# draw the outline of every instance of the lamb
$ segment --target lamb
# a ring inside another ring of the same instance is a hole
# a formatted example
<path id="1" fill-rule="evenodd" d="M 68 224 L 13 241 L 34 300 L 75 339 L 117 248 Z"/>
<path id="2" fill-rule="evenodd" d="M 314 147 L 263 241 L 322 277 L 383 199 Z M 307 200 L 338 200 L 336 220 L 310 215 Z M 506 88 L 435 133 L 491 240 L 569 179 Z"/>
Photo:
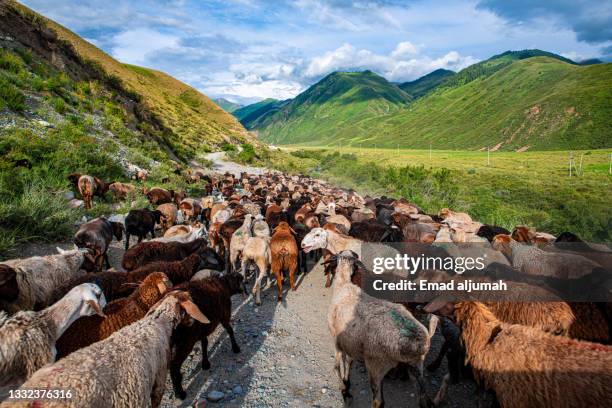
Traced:
<path id="1" fill-rule="evenodd" d="M 115 182 L 109 185 L 109 189 L 114 195 L 117 200 L 125 200 L 129 194 L 135 191 L 135 187 L 133 185 L 119 182 Z"/>
<path id="2" fill-rule="evenodd" d="M 244 220 L 242 224 L 239 228 L 235 230 L 231 237 L 230 241 L 229 250 L 229 262 L 228 266 L 230 271 L 236 271 L 237 266 L 236 263 L 241 253 L 244 248 L 246 242 L 252 235 L 251 230 L 252 218 L 251 214 L 246 214 Z"/>
<path id="3" fill-rule="evenodd" d="M 178 210 L 176 205 L 172 203 L 166 203 L 158 206 L 156 210 L 160 212 L 160 224 L 165 236 L 165 234 L 175 223 L 177 219 L 178 215 Z"/>
<path id="4" fill-rule="evenodd" d="M 174 190 L 167 190 L 159 187 L 155 187 L 151 189 L 142 188 L 144 189 L 142 191 L 152 205 L 158 205 L 172 202 L 174 197 Z"/>
<path id="5" fill-rule="evenodd" d="M 42 404 L 46 407 L 78 408 L 83 407 L 156 407 L 160 405 L 164 390 L 171 347 L 171 333 L 181 321 L 187 323 L 192 318 L 203 323 L 210 323 L 207 319 L 192 301 L 187 292 L 173 291 L 147 313 L 144 318 L 116 332 L 108 338 L 77 351 L 53 364 L 40 369 L 23 385 L 21 389 L 37 389 L 44 388 L 73 390 L 72 398 L 63 400 L 47 400 L 21 401 L 9 404 L 12 406 L 23 407 Z"/>
<path id="6" fill-rule="evenodd" d="M 145 208 L 143 209 L 130 210 L 125 219 L 125 230 L 126 234 L 125 245 L 125 250 L 127 251 L 129 247 L 130 235 L 136 235 L 139 243 L 145 238 L 147 234 L 151 233 L 151 238 L 155 238 L 155 224 L 160 222 L 162 213 L 157 210 L 153 211 Z"/>
<path id="7" fill-rule="evenodd" d="M 128 271 L 132 270 L 138 267 L 154 261 L 169 261 L 180 260 L 206 246 L 206 241 L 201 238 L 185 243 L 179 242 L 142 242 L 132 247 L 125 252 L 122 262 L 123 268 Z"/>
<path id="8" fill-rule="evenodd" d="M 271 270 L 276 278 L 278 290 L 278 302 L 282 301 L 282 297 L 283 271 L 288 270 L 291 290 L 296 291 L 294 279 L 295 271 L 297 267 L 298 249 L 296 241 L 294 237 L 295 231 L 285 222 L 281 222 L 274 230 L 270 241 L 271 263 Z"/>
<path id="9" fill-rule="evenodd" d="M 174 346 L 174 351 L 170 365 L 170 374 L 175 395 L 181 399 L 185 398 L 186 394 L 182 386 L 181 366 L 192 350 L 194 345 L 197 341 L 201 341 L 202 353 L 201 367 L 204 371 L 211 367 L 208 357 L 208 336 L 213 333 L 220 323 L 228 334 L 230 339 L 233 353 L 240 353 L 240 348 L 236 341 L 231 323 L 231 310 L 232 306 L 231 299 L 233 295 L 244 291 L 243 278 L 239 273 L 230 273 L 217 277 L 212 277 L 179 285 L 177 289 L 188 291 L 194 302 L 210 321 L 207 325 L 196 322 L 190 326 L 179 325 L 172 337 Z"/>
<path id="10" fill-rule="evenodd" d="M 342 251 L 338 256 L 338 263 L 331 302 L 328 312 L 328 326 L 336 348 L 335 363 L 335 370 L 341 382 L 340 389 L 346 405 L 351 401 L 350 386 L 350 371 L 353 359 L 363 360 L 369 375 L 373 399 L 372 407 L 384 407 L 384 399 L 382 391 L 382 381 L 386 374 L 399 363 L 405 363 L 416 376 L 422 398 L 426 396 L 422 379 L 424 359 L 429 350 L 431 338 L 435 332 L 438 319 L 434 315 L 430 320 L 428 329 L 422 324 L 407 310 L 403 306 L 369 296 L 351 281 L 355 256 L 349 251 Z"/>
<path id="11" fill-rule="evenodd" d="M 486 306 L 477 302 L 461 302 L 454 305 L 448 302 L 436 300 L 426 306 L 424 310 L 453 316 L 461 330 L 461 337 L 466 349 L 466 361 L 472 365 L 474 374 L 477 380 L 486 387 L 494 390 L 501 407 L 558 406 L 562 407 L 583 406 L 610 406 L 612 402 L 612 347 L 555 336 L 535 328 L 500 322 Z"/>
<path id="12" fill-rule="evenodd" d="M 107 300 L 111 301 L 122 297 L 129 296 L 133 291 L 133 285 L 138 284 L 150 274 L 159 271 L 163 272 L 168 276 L 170 280 L 176 284 L 190 280 L 195 273 L 204 268 L 223 270 L 224 266 L 222 259 L 211 249 L 206 248 L 190 255 L 183 259 L 176 261 L 162 261 L 152 262 L 133 270 L 129 272 L 103 272 L 94 274 L 90 274 L 70 280 L 55 290 L 52 295 L 52 299 L 56 299 L 60 298 L 73 287 L 81 283 L 88 282 L 93 282 L 99 285 L 105 293 Z"/>
<path id="13" fill-rule="evenodd" d="M 81 316 L 88 316 L 96 313 L 103 317 L 102 309 L 107 303 L 99 287 L 93 284 L 86 283 L 75 287 L 59 301 L 51 306 L 39 312 L 27 311 L 21 311 L 9 318 L 4 313 L 0 311 L 0 386 L 19 386 L 25 381 L 37 370 L 45 365 L 54 361 L 56 356 L 55 342 L 69 326 Z"/>
<path id="14" fill-rule="evenodd" d="M 0 291 L 3 295 L 0 299 L 0 309 L 12 314 L 20 310 L 39 310 L 49 305 L 52 293 L 55 289 L 71 279 L 85 274 L 81 267 L 91 272 L 94 268 L 93 258 L 87 249 L 79 249 L 64 251 L 58 248 L 59 254 L 42 257 L 35 257 L 5 261 L 0 266 Z"/>
<path id="15" fill-rule="evenodd" d="M 74 240 L 75 245 L 80 248 L 89 248 L 93 253 L 97 271 L 102 271 L 102 262 L 105 262 L 107 270 L 111 266 L 108 258 L 107 251 L 113 236 L 120 242 L 123 236 L 124 227 L 122 223 L 110 221 L 103 217 L 99 217 L 81 225 L 75 235 Z"/>
<path id="16" fill-rule="evenodd" d="M 494 237 L 492 245 L 494 249 L 501 251 L 511 262 L 513 267 L 524 273 L 532 275 L 540 275 L 565 279 L 572 279 L 579 278 L 597 270 L 602 269 L 600 265 L 581 256 L 573 254 L 563 253 L 554 253 L 546 252 L 534 246 L 521 244 L 513 239 L 508 235 L 501 234 Z"/>
<path id="17" fill-rule="evenodd" d="M 63 333 L 56 344 L 58 360 L 75 351 L 108 337 L 120 329 L 144 317 L 150 308 L 156 304 L 173 285 L 163 272 L 154 272 L 146 277 L 135 291 L 126 298 L 116 300 L 109 303 L 104 310 L 105 316 L 90 316 L 79 319 Z"/>
<path id="18" fill-rule="evenodd" d="M 255 300 L 256 305 L 261 305 L 260 290 L 260 286 L 264 276 L 268 275 L 268 269 L 271 263 L 270 238 L 258 237 L 250 237 L 246 242 L 242 253 L 242 257 L 241 261 L 242 265 L 241 272 L 246 281 L 246 274 L 248 266 L 253 263 L 257 266 L 258 272 L 255 284 L 252 290 Z"/>

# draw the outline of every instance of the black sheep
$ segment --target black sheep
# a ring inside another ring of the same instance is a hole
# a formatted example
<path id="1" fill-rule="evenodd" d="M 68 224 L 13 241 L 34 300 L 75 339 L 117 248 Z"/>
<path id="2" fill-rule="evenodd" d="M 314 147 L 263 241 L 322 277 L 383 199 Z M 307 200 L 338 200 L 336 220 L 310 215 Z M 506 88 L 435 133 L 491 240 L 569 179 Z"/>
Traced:
<path id="1" fill-rule="evenodd" d="M 155 237 L 154 232 L 155 224 L 160 222 L 161 216 L 161 212 L 157 210 L 141 209 L 130 210 L 125 219 L 125 228 L 126 232 L 125 249 L 127 251 L 129 247 L 130 234 L 138 236 L 138 244 L 145 238 L 148 233 L 150 233 L 152 238 Z"/>

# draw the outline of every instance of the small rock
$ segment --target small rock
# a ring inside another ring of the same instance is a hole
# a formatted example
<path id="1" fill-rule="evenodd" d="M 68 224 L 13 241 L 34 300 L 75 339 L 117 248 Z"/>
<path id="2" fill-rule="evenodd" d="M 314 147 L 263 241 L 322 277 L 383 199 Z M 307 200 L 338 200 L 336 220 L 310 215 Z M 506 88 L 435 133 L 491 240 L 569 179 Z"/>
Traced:
<path id="1" fill-rule="evenodd" d="M 325 387 L 321 389 L 321 393 L 324 394 L 326 394 L 328 390 L 327 391 L 327 387 L 326 389 Z"/>
<path id="2" fill-rule="evenodd" d="M 236 385 L 232 390 L 233 394 L 238 395 L 242 394 L 243 392 L 243 387 L 242 389 L 241 385 Z"/>
<path id="3" fill-rule="evenodd" d="M 63 193 L 63 197 L 66 201 L 70 201 L 75 198 L 75 196 L 74 192 L 70 191 L 68 191 Z"/>
<path id="4" fill-rule="evenodd" d="M 41 126 L 49 128 L 49 127 L 53 127 L 53 125 L 46 121 L 41 119 L 36 122 Z"/>
<path id="5" fill-rule="evenodd" d="M 69 208 L 75 209 L 76 208 L 80 208 L 84 207 L 84 202 L 85 201 L 72 198 L 68 203 Z M 86 222 L 86 218 L 84 216 L 85 220 L 85 221 L 82 222 Z"/>
<path id="6" fill-rule="evenodd" d="M 209 392 L 206 398 L 210 401 L 213 402 L 217 402 L 221 401 L 224 397 L 225 395 L 223 392 L 214 390 L 216 391 L 213 391 Z"/>

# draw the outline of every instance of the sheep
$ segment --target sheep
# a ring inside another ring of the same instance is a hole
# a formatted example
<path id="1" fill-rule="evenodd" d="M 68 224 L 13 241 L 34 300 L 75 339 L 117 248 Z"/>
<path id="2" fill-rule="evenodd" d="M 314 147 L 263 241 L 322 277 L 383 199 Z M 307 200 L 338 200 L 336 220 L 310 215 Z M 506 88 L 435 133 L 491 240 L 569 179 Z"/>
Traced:
<path id="1" fill-rule="evenodd" d="M 49 305 L 50 298 L 54 290 L 72 278 L 86 274 L 81 268 L 91 271 L 95 268 L 93 258 L 87 249 L 79 249 L 64 251 L 58 248 L 59 254 L 42 257 L 34 257 L 22 259 L 9 260 L 0 264 L 0 291 L 3 295 L 0 299 L 0 309 L 12 314 L 20 310 L 39 310 Z"/>
<path id="2" fill-rule="evenodd" d="M 487 388 L 493 389 L 500 405 L 506 407 L 557 406 L 563 407 L 582 406 L 611 406 L 612 400 L 612 347 L 555 336 L 534 328 L 520 325 L 503 323 L 484 305 L 478 302 L 461 302 L 454 304 L 440 300 L 435 300 L 426 306 L 424 310 L 453 316 L 461 330 L 461 338 L 466 350 L 466 361 L 471 364 L 476 379 Z"/>
<path id="3" fill-rule="evenodd" d="M 298 247 L 294 235 L 297 233 L 285 222 L 281 222 L 274 230 L 270 242 L 271 264 L 271 270 L 276 278 L 278 290 L 278 302 L 282 301 L 282 297 L 283 271 L 287 270 L 289 274 L 290 287 L 292 291 L 296 290 L 294 279 L 295 271 L 297 267 Z"/>
<path id="4" fill-rule="evenodd" d="M 250 237 L 246 242 L 242 252 L 241 267 L 241 272 L 244 279 L 246 280 L 246 275 L 248 266 L 253 263 L 257 266 L 258 272 L 255 283 L 252 290 L 256 305 L 261 305 L 260 290 L 260 286 L 264 276 L 266 276 L 271 263 L 270 238 L 260 237 Z"/>
<path id="5" fill-rule="evenodd" d="M 94 274 L 90 274 L 72 279 L 56 289 L 52 294 L 51 299 L 56 299 L 60 298 L 73 287 L 81 283 L 88 282 L 93 282 L 99 285 L 105 293 L 107 300 L 111 301 L 122 297 L 129 296 L 134 289 L 131 285 L 139 283 L 150 274 L 159 271 L 163 272 L 168 276 L 170 280 L 176 284 L 187 281 L 198 271 L 204 268 L 223 270 L 224 268 L 223 260 L 211 248 L 206 248 L 197 251 L 186 257 L 177 261 L 160 261 L 152 262 L 133 270 L 129 272 L 103 272 Z"/>
<path id="6" fill-rule="evenodd" d="M 148 242 L 182 242 L 184 243 L 193 241 L 199 238 L 206 238 L 208 234 L 205 227 L 200 223 L 196 223 L 200 227 L 188 226 L 184 225 L 175 227 L 185 227 L 168 230 L 169 233 L 163 237 L 155 238 Z"/>
<path id="7" fill-rule="evenodd" d="M 555 241 L 556 237 L 550 234 L 542 232 L 536 232 L 535 229 L 524 226 L 516 226 L 513 230 L 511 236 L 514 239 L 518 242 L 538 244 L 544 244 L 549 243 Z"/>
<path id="8" fill-rule="evenodd" d="M 497 226 L 493 225 L 487 225 L 485 224 L 480 227 L 477 233 L 478 236 L 485 238 L 491 243 L 493 239 L 496 235 L 503 234 L 510 234 L 510 231 L 502 227 Z"/>
<path id="9" fill-rule="evenodd" d="M 132 247 L 125 252 L 122 262 L 123 268 L 128 271 L 132 270 L 147 263 L 155 261 L 169 261 L 180 260 L 184 258 L 203 247 L 206 247 L 206 241 L 201 238 L 196 239 L 196 240 L 184 243 L 180 242 L 142 242 Z"/>
<path id="10" fill-rule="evenodd" d="M 0 386 L 19 386 L 25 381 L 37 370 L 45 365 L 54 361 L 56 356 L 55 344 L 57 340 L 71 324 L 80 317 L 95 314 L 103 316 L 102 308 L 107 304 L 102 292 L 99 287 L 93 284 L 86 283 L 75 287 L 58 302 L 39 312 L 27 311 L 21 311 L 10 317 L 0 311 Z"/>
<path id="11" fill-rule="evenodd" d="M 252 218 L 251 214 L 245 214 L 244 220 L 242 224 L 239 228 L 235 230 L 231 237 L 230 241 L 229 250 L 229 264 L 227 265 L 230 271 L 236 271 L 236 263 L 243 249 L 246 242 L 252 235 L 251 230 Z"/>
<path id="12" fill-rule="evenodd" d="M 181 399 L 185 398 L 186 394 L 182 386 L 181 366 L 192 350 L 194 345 L 197 341 L 201 341 L 202 353 L 201 368 L 206 371 L 211 367 L 208 357 L 208 336 L 213 333 L 220 323 L 229 335 L 233 353 L 240 353 L 240 347 L 236 341 L 231 323 L 231 312 L 232 308 L 231 297 L 244 291 L 243 276 L 237 273 L 230 273 L 222 276 L 208 278 L 187 283 L 177 286 L 177 289 L 188 291 L 194 302 L 210 321 L 207 325 L 196 322 L 191 326 L 179 325 L 173 335 L 174 350 L 170 365 L 170 374 L 175 395 Z"/>
<path id="13" fill-rule="evenodd" d="M 135 191 L 135 187 L 133 185 L 119 182 L 115 182 L 110 184 L 108 189 L 112 192 L 117 200 L 125 200 L 129 194 Z"/>
<path id="14" fill-rule="evenodd" d="M 266 237 L 270 237 L 270 229 L 264 218 L 261 214 L 257 214 L 253 222 L 252 229 L 253 236 Z"/>
<path id="15" fill-rule="evenodd" d="M 160 212 L 160 224 L 164 233 L 164 237 L 167 231 L 174 225 L 177 219 L 178 215 L 178 210 L 176 205 L 172 203 L 166 203 L 158 206 L 156 210 Z"/>
<path id="16" fill-rule="evenodd" d="M 146 277 L 134 292 L 127 297 L 110 302 L 104 309 L 104 316 L 90 316 L 79 319 L 62 334 L 56 344 L 58 360 L 75 351 L 108 337 L 120 329 L 144 317 L 150 308 L 157 303 L 173 285 L 163 272 L 154 272 Z"/>
<path id="17" fill-rule="evenodd" d="M 74 241 L 75 245 L 80 248 L 89 248 L 93 253 L 97 271 L 101 271 L 103 261 L 106 265 L 106 268 L 110 268 L 110 263 L 108 258 L 107 251 L 113 236 L 120 242 L 123 236 L 124 227 L 122 223 L 110 221 L 103 217 L 99 217 L 81 225 L 75 234 Z"/>
<path id="18" fill-rule="evenodd" d="M 400 305 L 383 300 L 371 297 L 350 281 L 356 259 L 351 251 L 343 251 L 337 255 L 338 263 L 331 302 L 328 311 L 328 327 L 335 344 L 335 370 L 341 382 L 340 389 L 346 405 L 351 401 L 350 386 L 350 371 L 353 359 L 363 360 L 369 375 L 373 400 L 372 407 L 384 407 L 384 399 L 382 391 L 382 381 L 386 374 L 399 363 L 406 363 L 416 376 L 422 398 L 426 396 L 422 381 L 423 363 L 429 348 L 431 338 L 435 332 L 438 319 L 434 315 L 430 320 L 428 329 L 414 317 L 410 312 Z"/>
<path id="19" fill-rule="evenodd" d="M 173 190 L 167 190 L 159 187 L 155 187 L 151 189 L 143 188 L 142 191 L 152 205 L 158 205 L 172 202 L 175 194 Z"/>
<path id="20" fill-rule="evenodd" d="M 130 237 L 132 235 L 136 235 L 139 243 L 145 238 L 147 234 L 151 233 L 151 238 L 155 238 L 155 224 L 160 223 L 162 214 L 160 211 L 145 209 L 130 210 L 124 221 L 126 234 L 125 241 L 125 250 L 127 251 L 129 247 Z"/>
<path id="21" fill-rule="evenodd" d="M 348 233 L 351 236 L 366 242 L 403 242 L 403 235 L 397 226 L 389 226 L 378 223 L 374 218 L 370 220 L 357 222 L 353 222 Z"/>
<path id="22" fill-rule="evenodd" d="M 467 213 L 455 212 L 447 208 L 444 208 L 439 211 L 438 216 L 442 218 L 447 223 L 453 222 L 464 223 L 472 223 L 473 221 L 471 217 Z"/>
<path id="23" fill-rule="evenodd" d="M 199 201 L 191 198 L 184 198 L 181 202 L 180 200 L 179 208 L 182 212 L 186 221 L 194 220 L 194 221 L 198 219 L 202 211 L 202 208 Z"/>
<path id="24" fill-rule="evenodd" d="M 84 407 L 156 407 L 160 405 L 164 390 L 171 348 L 171 333 L 180 322 L 187 322 L 193 319 L 205 323 L 210 322 L 192 301 L 187 292 L 173 291 L 148 312 L 144 318 L 114 333 L 106 339 L 79 350 L 60 360 L 37 371 L 28 381 L 23 384 L 21 389 L 38 389 L 43 388 L 72 390 L 72 397 L 64 400 L 44 400 L 44 406 L 49 407 L 79 408 Z M 16 406 L 41 405 L 42 400 L 12 402 Z"/>
<path id="25" fill-rule="evenodd" d="M 78 189 L 85 203 L 85 209 L 92 209 L 92 204 L 93 196 L 104 197 L 109 188 L 110 183 L 108 184 L 98 178 L 86 175 L 82 175 L 78 180 Z"/>
<path id="26" fill-rule="evenodd" d="M 602 269 L 600 265 L 581 256 L 567 253 L 554 253 L 546 252 L 534 246 L 526 245 L 520 243 L 511 238 L 511 236 L 501 234 L 494 237 L 492 245 L 494 249 L 501 251 L 511 262 L 513 267 L 524 273 L 532 275 L 540 275 L 566 279 L 570 279 L 579 278 L 599 269 Z"/>

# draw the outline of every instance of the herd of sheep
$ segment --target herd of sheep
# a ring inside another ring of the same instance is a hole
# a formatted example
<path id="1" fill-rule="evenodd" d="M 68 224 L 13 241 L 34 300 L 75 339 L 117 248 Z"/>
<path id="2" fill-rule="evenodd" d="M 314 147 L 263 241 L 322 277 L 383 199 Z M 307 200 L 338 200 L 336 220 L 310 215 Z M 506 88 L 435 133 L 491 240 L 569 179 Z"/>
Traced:
<path id="1" fill-rule="evenodd" d="M 321 255 L 332 297 L 326 318 L 335 349 L 335 368 L 345 404 L 351 403 L 350 373 L 353 360 L 363 361 L 369 376 L 373 407 L 384 407 L 383 380 L 392 369 L 406 372 L 416 380 L 420 406 L 435 406 L 443 403 L 448 385 L 464 376 L 474 377 L 481 390 L 493 392 L 502 407 L 541 407 L 612 406 L 612 309 L 609 302 L 502 302 L 430 300 L 422 303 L 393 302 L 368 295 L 364 285 L 372 273 L 362 262 L 362 250 L 367 243 L 418 243 L 434 249 L 448 244 L 479 243 L 490 261 L 479 279 L 495 277 L 500 267 L 511 275 L 542 279 L 553 292 L 556 282 L 567 281 L 580 290 L 596 282 L 600 297 L 610 299 L 609 267 L 612 263 L 612 251 L 606 246 L 586 243 L 570 232 L 557 237 L 519 225 L 512 231 L 476 222 L 469 215 L 445 209 L 431 216 L 404 199 L 360 197 L 355 191 L 336 188 L 318 179 L 274 173 L 259 175 L 206 174 L 194 170 L 188 174 L 188 181 L 202 186 L 208 194 L 204 198 L 187 197 L 187 193 L 160 188 L 142 189 L 153 208 L 133 209 L 123 219 L 99 217 L 81 225 L 73 238 L 77 248 L 49 256 L 10 260 L 0 263 L 0 386 L 9 391 L 0 406 L 140 407 L 160 405 L 169 371 L 176 398 L 185 399 L 181 368 L 198 340 L 202 346 L 202 370 L 210 368 L 207 354 L 209 337 L 220 323 L 228 334 L 235 354 L 240 352 L 231 323 L 233 294 L 246 294 L 249 282 L 255 305 L 260 305 L 263 278 L 276 281 L 278 302 L 282 300 L 285 276 L 291 290 L 296 290 L 296 274 L 307 273 L 307 258 Z M 68 177 L 88 208 L 92 208 L 94 196 L 102 196 L 109 190 L 122 200 L 137 188 L 127 183 L 106 183 L 96 177 L 74 173 Z M 426 369 L 436 371 L 445 357 L 449 372 L 433 399 L 426 392 L 424 363 L 436 331 L 444 338 L 441 352 Z M 120 270 L 111 267 L 107 254 L 111 241 L 125 239 L 125 249 Z M 20 390 L 70 390 L 63 400 L 31 396 L 19 400 Z M 575 243 L 569 251 L 560 244 Z M 423 271 L 433 277 L 438 271 Z"/>

